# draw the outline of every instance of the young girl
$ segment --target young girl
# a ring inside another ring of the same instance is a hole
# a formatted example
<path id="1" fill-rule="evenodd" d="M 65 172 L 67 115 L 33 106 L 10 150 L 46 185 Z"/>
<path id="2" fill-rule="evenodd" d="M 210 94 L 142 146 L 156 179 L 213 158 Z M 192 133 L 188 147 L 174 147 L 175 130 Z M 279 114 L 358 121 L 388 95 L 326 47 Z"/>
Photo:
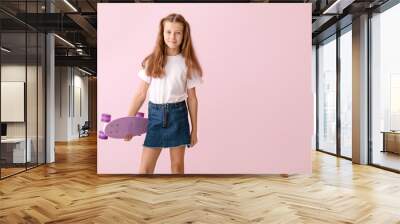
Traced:
<path id="1" fill-rule="evenodd" d="M 197 143 L 197 119 L 198 103 L 196 95 L 195 88 L 198 84 L 202 82 L 202 70 L 195 54 L 192 44 L 190 33 L 190 26 L 183 16 L 176 14 L 171 14 L 160 21 L 158 37 L 156 45 L 152 53 L 143 60 L 141 69 L 138 74 L 141 79 L 138 89 L 133 99 L 129 112 L 129 116 L 133 116 L 139 111 L 149 92 L 148 116 L 148 125 L 139 170 L 139 174 L 152 174 L 159 156 L 162 148 L 170 148 L 171 168 L 171 173 L 176 174 L 184 174 L 184 162 L 185 146 L 192 147 Z M 192 131 L 189 130 L 188 113 L 188 108 L 190 113 Z M 133 137 L 128 136 L 124 139 L 128 141 Z"/>

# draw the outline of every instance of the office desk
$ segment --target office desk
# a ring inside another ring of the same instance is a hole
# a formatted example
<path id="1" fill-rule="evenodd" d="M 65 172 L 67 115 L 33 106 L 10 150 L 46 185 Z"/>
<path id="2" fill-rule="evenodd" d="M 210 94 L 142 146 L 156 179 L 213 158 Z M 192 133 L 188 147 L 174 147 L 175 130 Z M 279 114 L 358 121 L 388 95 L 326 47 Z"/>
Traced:
<path id="1" fill-rule="evenodd" d="M 5 139 L 1 139 L 1 155 L 2 159 L 5 159 L 6 163 L 20 163 L 31 162 L 31 148 L 32 142 L 30 138 L 27 138 L 27 147 L 25 152 L 25 138 L 7 138 Z M 27 161 L 24 160 L 27 158 Z"/>
<path id="2" fill-rule="evenodd" d="M 400 154 L 400 132 L 384 131 L 380 133 L 383 133 L 383 148 L 382 152 L 390 152 L 398 154 Z"/>

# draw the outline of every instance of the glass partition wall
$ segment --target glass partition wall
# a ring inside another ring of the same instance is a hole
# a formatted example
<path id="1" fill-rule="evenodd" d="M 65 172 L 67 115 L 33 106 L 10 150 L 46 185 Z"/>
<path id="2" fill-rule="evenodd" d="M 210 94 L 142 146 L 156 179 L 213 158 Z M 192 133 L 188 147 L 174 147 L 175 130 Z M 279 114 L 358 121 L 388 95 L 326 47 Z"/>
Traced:
<path id="1" fill-rule="evenodd" d="M 17 6 L 19 11 L 15 14 L 0 11 L 0 44 L 1 48 L 0 65 L 1 96 L 0 101 L 1 140 L 0 149 L 0 179 L 4 178 L 37 166 L 41 164 L 45 163 L 45 57 L 45 34 L 39 31 L 18 19 L 18 17 L 31 13 L 38 13 L 43 12 L 44 1 L 19 1 Z M 0 8 L 4 4 L 13 4 L 5 1 L 0 4 Z"/>

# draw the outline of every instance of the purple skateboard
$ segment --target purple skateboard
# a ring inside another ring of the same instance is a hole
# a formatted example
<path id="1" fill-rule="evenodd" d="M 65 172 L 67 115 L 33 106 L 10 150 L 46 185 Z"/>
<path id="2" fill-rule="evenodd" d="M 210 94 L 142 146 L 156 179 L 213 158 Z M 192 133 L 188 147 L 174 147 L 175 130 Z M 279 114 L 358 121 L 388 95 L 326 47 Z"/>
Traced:
<path id="1" fill-rule="evenodd" d="M 116 119 L 111 122 L 111 115 L 107 114 L 102 114 L 101 121 L 105 123 L 105 125 L 99 133 L 99 138 L 104 140 L 109 138 L 107 137 L 122 139 L 129 135 L 134 136 L 139 136 L 147 131 L 147 125 L 148 119 L 144 117 L 144 113 L 139 112 L 133 117 L 124 117 Z"/>

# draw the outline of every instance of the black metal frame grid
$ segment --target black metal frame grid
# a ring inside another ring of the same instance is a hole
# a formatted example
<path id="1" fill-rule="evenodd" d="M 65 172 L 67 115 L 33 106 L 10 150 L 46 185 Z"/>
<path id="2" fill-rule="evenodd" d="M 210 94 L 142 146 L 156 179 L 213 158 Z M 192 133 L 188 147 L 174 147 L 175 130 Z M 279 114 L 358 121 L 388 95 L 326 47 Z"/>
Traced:
<path id="1" fill-rule="evenodd" d="M 6 176 L 2 176 L 2 168 L 0 168 L 0 181 L 7 178 L 37 167 L 46 164 L 47 158 L 47 140 L 46 142 L 47 134 L 47 128 L 46 130 L 47 122 L 47 116 L 46 112 L 47 104 L 46 100 L 47 92 L 47 86 L 46 82 L 47 76 L 47 59 L 46 61 L 47 53 L 46 44 L 47 42 L 45 34 L 42 44 L 45 49 L 40 53 L 44 53 L 43 57 L 44 61 L 44 65 L 42 82 L 44 82 L 44 98 L 43 102 L 44 106 L 42 106 L 44 110 L 44 120 L 41 122 L 44 122 L 44 134 L 43 138 L 44 142 L 43 148 L 44 156 L 43 154 L 44 159 L 43 163 L 39 163 L 39 136 L 38 138 L 39 130 L 39 78 L 39 68 L 38 70 L 39 62 L 39 31 L 25 24 L 25 29 L 23 33 L 25 34 L 25 73 L 24 96 L 24 112 L 25 134 L 25 142 L 27 143 L 28 136 L 27 113 L 27 84 L 28 78 L 27 76 L 28 70 L 27 66 L 28 62 L 28 30 L 33 30 L 36 35 L 36 94 L 37 103 L 36 112 L 36 140 L 37 144 L 36 151 L 36 162 L 28 165 L 27 144 L 25 144 L 25 169 L 11 174 Z M 36 9 L 38 12 L 38 5 L 41 0 L 35 0 L 37 4 Z M 25 10 L 27 10 L 27 0 L 21 3 L 25 3 Z M 1 40 L 2 32 L 0 32 L 0 46 L 1 44 Z M 0 53 L 0 55 L 0 68 L 2 60 Z M 1 68 L 0 70 L 0 82 L 1 80 Z M 1 155 L 1 143 L 0 145 L 0 157 Z M 28 2 L 33 2 L 32 0 Z M 1 94 L 0 97 L 1 100 Z"/>

